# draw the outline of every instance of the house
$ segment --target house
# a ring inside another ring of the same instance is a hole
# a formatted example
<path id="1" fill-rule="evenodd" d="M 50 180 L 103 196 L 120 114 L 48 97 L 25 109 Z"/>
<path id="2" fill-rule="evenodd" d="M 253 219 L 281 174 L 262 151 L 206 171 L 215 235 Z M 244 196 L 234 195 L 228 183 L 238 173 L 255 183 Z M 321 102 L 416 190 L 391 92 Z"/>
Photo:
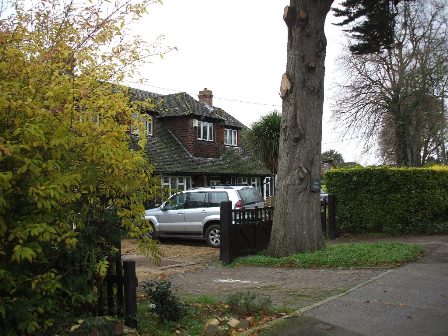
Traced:
<path id="1" fill-rule="evenodd" d="M 263 194 L 265 178 L 269 176 L 269 171 L 253 154 L 244 144 L 242 133 L 247 127 L 242 123 L 220 108 L 213 106 L 213 95 L 211 90 L 205 89 L 199 92 L 198 101 L 185 92 L 165 95 L 161 95 L 137 89 L 132 89 L 133 99 L 142 100 L 149 98 L 154 102 L 156 107 L 148 112 L 148 116 L 145 122 L 146 135 L 148 139 L 146 149 L 150 162 L 155 165 L 155 172 L 161 176 L 162 185 L 177 190 L 184 190 L 194 187 L 200 187 L 227 184 L 245 184 L 254 186 Z"/>

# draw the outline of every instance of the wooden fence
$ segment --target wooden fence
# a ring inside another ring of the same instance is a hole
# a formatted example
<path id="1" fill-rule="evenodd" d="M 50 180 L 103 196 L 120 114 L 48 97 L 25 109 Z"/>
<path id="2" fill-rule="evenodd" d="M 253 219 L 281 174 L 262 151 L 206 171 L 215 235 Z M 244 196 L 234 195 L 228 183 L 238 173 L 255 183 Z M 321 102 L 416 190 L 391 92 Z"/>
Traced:
<path id="1" fill-rule="evenodd" d="M 97 312 L 99 316 L 109 315 L 124 319 L 124 324 L 132 328 L 137 328 L 137 323 L 136 316 L 137 310 L 136 297 L 137 279 L 135 269 L 135 261 L 121 261 L 121 256 L 119 252 L 116 257 L 111 258 L 108 273 L 104 280 L 101 281 L 98 287 L 98 292 Z"/>
<path id="2" fill-rule="evenodd" d="M 255 254 L 260 251 L 266 249 L 269 243 L 271 233 L 274 208 L 270 207 L 250 209 L 232 209 L 232 202 L 222 202 L 220 213 L 221 229 L 220 238 L 221 242 L 220 251 L 220 259 L 225 264 L 229 264 L 236 258 L 242 256 Z M 323 235 L 331 239 L 336 239 L 335 214 L 335 199 L 334 195 L 329 195 L 327 200 L 321 201 L 321 222 Z"/>
<path id="3" fill-rule="evenodd" d="M 232 209 L 232 202 L 221 202 L 221 234 L 220 232 L 221 245 L 220 258 L 224 264 L 228 264 L 232 262 L 234 258 L 241 256 L 258 253 L 257 252 L 267 248 L 269 241 L 272 227 L 273 209 L 272 207 L 239 210 Z"/>

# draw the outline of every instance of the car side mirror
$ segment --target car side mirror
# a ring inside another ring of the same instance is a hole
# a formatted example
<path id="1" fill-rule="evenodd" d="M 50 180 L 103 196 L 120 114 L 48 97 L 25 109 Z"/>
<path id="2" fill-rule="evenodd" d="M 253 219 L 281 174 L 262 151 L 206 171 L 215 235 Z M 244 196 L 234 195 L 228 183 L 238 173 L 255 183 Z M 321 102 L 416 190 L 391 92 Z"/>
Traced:
<path id="1" fill-rule="evenodd" d="M 163 202 L 161 206 L 160 204 L 160 207 L 161 211 L 165 211 L 165 206 L 166 202 L 164 202 L 164 204 Z"/>

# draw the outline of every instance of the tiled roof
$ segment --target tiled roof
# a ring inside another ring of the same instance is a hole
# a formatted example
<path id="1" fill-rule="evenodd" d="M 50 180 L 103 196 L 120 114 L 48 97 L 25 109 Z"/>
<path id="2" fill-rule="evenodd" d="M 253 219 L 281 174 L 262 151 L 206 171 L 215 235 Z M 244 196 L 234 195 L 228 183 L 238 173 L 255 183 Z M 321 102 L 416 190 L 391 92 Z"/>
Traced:
<path id="1" fill-rule="evenodd" d="M 131 100 L 144 101 L 142 100 L 151 99 L 157 99 L 162 97 L 162 95 L 155 93 L 150 92 L 135 88 L 129 88 L 129 91 L 131 96 Z"/>
<path id="2" fill-rule="evenodd" d="M 245 125 L 240 122 L 235 118 L 220 108 L 216 107 L 211 107 L 206 104 L 195 99 L 191 96 L 184 92 L 166 95 L 158 94 L 134 88 L 130 88 L 131 96 L 131 100 L 145 100 L 149 98 L 153 100 L 156 105 L 155 109 L 159 114 L 159 118 L 183 116 L 194 116 L 201 119 L 206 118 L 222 121 L 228 126 L 238 128 L 245 128 Z"/>
<path id="3" fill-rule="evenodd" d="M 198 174 L 243 175 L 264 176 L 269 175 L 269 172 L 260 161 L 254 158 L 251 152 L 245 150 L 243 146 L 236 148 L 224 147 L 220 158 L 209 158 L 195 157 L 191 156 L 162 123 L 158 123 L 155 132 L 153 136 L 148 137 L 147 148 L 149 159 L 155 166 L 157 172 L 171 174 Z"/>

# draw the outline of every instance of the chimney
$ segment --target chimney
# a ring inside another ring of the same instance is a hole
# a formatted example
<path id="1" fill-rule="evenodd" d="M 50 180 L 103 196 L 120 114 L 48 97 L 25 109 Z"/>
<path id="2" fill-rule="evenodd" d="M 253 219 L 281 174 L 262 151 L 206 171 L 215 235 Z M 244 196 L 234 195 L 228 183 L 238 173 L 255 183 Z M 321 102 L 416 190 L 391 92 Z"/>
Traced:
<path id="1" fill-rule="evenodd" d="M 199 91 L 199 96 L 198 94 L 199 101 L 204 103 L 210 106 L 211 107 L 213 106 L 212 102 L 213 100 L 213 96 L 212 91 L 207 89 L 208 88 L 205 88 L 201 91 Z"/>

